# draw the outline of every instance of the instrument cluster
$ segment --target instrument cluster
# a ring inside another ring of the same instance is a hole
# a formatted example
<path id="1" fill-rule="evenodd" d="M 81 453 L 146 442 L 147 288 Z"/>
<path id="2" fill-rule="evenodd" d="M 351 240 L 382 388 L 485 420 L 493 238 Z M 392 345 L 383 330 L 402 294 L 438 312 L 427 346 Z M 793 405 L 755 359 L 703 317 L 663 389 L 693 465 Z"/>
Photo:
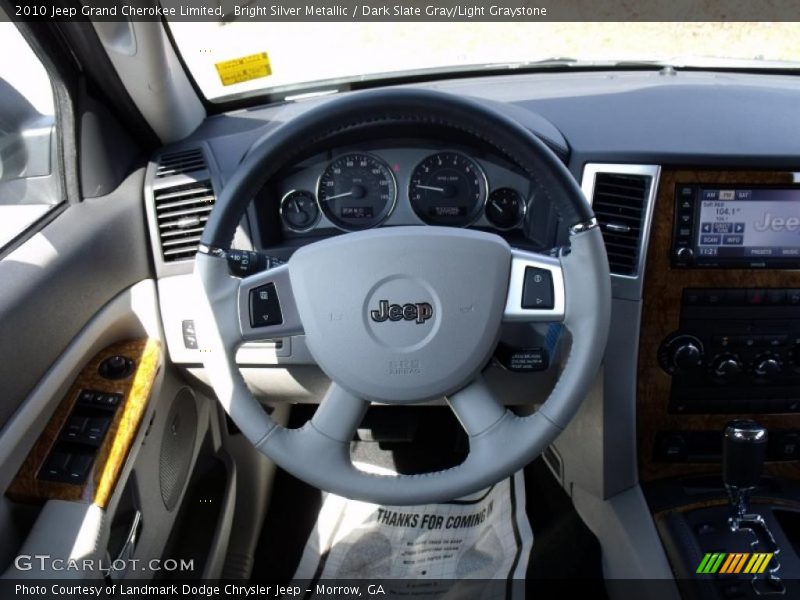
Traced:
<path id="1" fill-rule="evenodd" d="M 499 158 L 459 148 L 440 148 L 421 144 L 415 147 L 402 146 L 364 149 L 356 148 L 339 149 L 308 160 L 292 169 L 276 186 L 280 195 L 279 212 L 282 230 L 289 235 L 330 230 L 357 231 L 384 225 L 432 225 L 462 227 L 477 227 L 506 231 L 524 228 L 535 189 L 530 180 L 509 163 Z"/>

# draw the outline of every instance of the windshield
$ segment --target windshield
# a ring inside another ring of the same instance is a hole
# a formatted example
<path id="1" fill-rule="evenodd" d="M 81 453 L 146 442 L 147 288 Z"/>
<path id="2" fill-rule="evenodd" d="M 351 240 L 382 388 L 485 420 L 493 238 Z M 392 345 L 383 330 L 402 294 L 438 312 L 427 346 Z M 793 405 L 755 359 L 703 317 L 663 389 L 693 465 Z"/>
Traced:
<path id="1" fill-rule="evenodd" d="M 773 67 L 800 68 L 800 38 L 800 23 L 682 23 L 678 22 L 570 23 L 407 23 L 375 22 L 369 23 L 325 22 L 173 22 L 169 25 L 184 60 L 206 98 L 220 101 L 243 94 L 296 94 L 328 83 L 332 88 L 354 81 L 427 69 L 460 69 L 473 66 L 479 71 L 489 65 L 499 68 L 557 58 L 591 62 L 622 61 L 661 61 L 680 66 Z M 772 61 L 789 61 L 780 65 Z"/>

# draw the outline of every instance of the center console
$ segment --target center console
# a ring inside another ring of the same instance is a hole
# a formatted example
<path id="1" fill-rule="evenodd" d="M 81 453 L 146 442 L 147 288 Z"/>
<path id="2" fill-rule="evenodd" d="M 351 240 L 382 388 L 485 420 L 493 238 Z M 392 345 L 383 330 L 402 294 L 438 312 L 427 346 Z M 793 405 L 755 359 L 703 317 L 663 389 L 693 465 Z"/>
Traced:
<path id="1" fill-rule="evenodd" d="M 637 379 L 637 430 L 640 479 L 674 572 L 685 598 L 753 598 L 768 595 L 791 597 L 800 591 L 792 587 L 800 570 L 800 186 L 793 172 L 700 171 L 663 169 L 653 214 L 644 282 Z M 735 428 L 760 437 L 756 454 L 739 453 L 739 446 L 722 444 L 729 429 L 744 419 L 751 425 Z M 748 468 L 758 462 L 758 471 Z"/>
<path id="2" fill-rule="evenodd" d="M 756 418 L 770 430 L 766 472 L 800 477 L 800 262 L 800 188 L 793 172 L 663 170 L 653 215 L 644 288 L 637 390 L 640 476 L 645 481 L 682 474 L 708 472 L 721 458 L 719 434 L 726 422 L 741 414 Z"/>

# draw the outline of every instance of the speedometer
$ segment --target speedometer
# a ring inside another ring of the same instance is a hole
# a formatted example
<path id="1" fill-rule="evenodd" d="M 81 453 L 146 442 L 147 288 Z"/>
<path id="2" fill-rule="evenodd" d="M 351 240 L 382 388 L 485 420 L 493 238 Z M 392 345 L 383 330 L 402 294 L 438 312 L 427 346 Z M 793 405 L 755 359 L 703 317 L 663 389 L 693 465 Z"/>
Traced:
<path id="1" fill-rule="evenodd" d="M 420 219 L 429 224 L 438 225 L 463 226 L 470 225 L 478 216 L 486 203 L 487 183 L 483 170 L 475 161 L 463 154 L 456 152 L 441 152 L 428 157 L 419 164 L 412 173 L 409 188 L 409 198 L 414 211 Z"/>
<path id="2" fill-rule="evenodd" d="M 396 201 L 397 187 L 393 173 L 383 161 L 366 153 L 350 153 L 334 159 L 321 175 L 318 186 L 318 199 L 322 211 L 332 223 L 346 230 L 360 230 L 369 228 L 379 224 L 390 214 Z"/>

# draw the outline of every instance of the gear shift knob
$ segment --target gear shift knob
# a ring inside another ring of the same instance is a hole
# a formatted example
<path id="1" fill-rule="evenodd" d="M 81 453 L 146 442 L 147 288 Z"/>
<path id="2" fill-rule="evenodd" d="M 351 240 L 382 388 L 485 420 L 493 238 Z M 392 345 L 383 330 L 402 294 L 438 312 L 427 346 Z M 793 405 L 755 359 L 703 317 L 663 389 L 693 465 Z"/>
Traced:
<path id="1" fill-rule="evenodd" d="M 732 506 L 733 515 L 731 521 L 732 527 L 737 528 L 739 523 L 749 512 L 748 500 L 749 494 L 758 484 L 761 474 L 766 454 L 768 435 L 766 428 L 751 420 L 737 420 L 729 423 L 724 430 L 722 456 L 722 478 L 729 495 Z"/>
<path id="2" fill-rule="evenodd" d="M 765 457 L 768 437 L 767 430 L 753 420 L 737 420 L 729 423 L 725 428 L 723 440 L 723 481 L 726 486 L 741 488 L 753 488 L 757 486 L 761 473 Z"/>

